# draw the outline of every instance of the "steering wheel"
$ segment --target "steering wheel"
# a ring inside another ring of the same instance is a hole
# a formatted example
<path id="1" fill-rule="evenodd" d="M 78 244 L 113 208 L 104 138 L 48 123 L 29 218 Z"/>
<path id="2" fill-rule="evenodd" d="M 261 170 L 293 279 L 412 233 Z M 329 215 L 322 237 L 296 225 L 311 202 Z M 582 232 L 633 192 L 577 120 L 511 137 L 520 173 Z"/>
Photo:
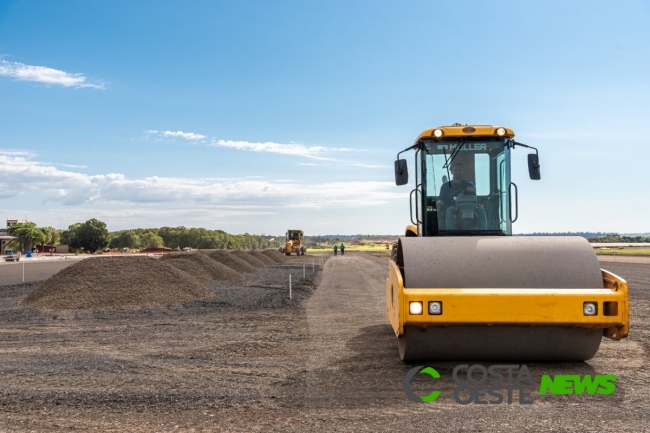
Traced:
<path id="1" fill-rule="evenodd" d="M 462 193 L 462 194 L 467 195 L 476 195 L 476 191 L 469 192 L 468 193 L 467 188 L 463 189 L 459 189 L 453 192 L 451 196 L 453 198 L 454 198 Z"/>

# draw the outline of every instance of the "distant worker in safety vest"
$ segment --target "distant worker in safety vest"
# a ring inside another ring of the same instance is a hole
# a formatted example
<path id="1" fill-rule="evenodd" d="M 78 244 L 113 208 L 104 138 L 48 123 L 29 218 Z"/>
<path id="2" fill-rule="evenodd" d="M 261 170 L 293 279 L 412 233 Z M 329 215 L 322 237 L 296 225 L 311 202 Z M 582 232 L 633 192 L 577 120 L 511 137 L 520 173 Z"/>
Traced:
<path id="1" fill-rule="evenodd" d="M 340 246 L 341 255 L 345 255 L 344 254 L 345 247 L 343 243 Z"/>
<path id="2" fill-rule="evenodd" d="M 336 256 L 337 255 L 337 251 L 338 247 L 336 244 L 333 246 L 334 256 Z"/>

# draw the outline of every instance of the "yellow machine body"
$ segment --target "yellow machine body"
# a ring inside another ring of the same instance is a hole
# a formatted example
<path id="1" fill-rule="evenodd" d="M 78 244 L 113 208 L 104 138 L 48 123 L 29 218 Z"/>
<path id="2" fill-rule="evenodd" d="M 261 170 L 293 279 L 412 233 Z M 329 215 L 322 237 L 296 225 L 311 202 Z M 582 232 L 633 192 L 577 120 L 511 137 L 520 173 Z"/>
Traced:
<path id="1" fill-rule="evenodd" d="M 416 143 L 421 140 L 427 138 L 434 138 L 467 137 L 497 137 L 513 138 L 515 135 L 513 130 L 509 128 L 489 125 L 460 125 L 456 126 L 443 126 L 426 130 L 421 133 L 416 140 Z M 435 137 L 434 132 L 437 130 L 443 131 L 441 137 Z M 503 128 L 504 134 L 499 136 L 497 132 L 499 128 Z"/>
<path id="2" fill-rule="evenodd" d="M 602 269 L 603 288 L 585 289 L 547 289 L 443 288 L 404 288 L 402 276 L 395 262 L 390 259 L 386 287 L 386 313 L 393 330 L 398 337 L 404 333 L 404 327 L 409 325 L 425 328 L 432 326 L 475 325 L 515 325 L 534 326 L 543 325 L 581 327 L 600 331 L 606 337 L 616 340 L 627 337 L 629 326 L 628 287 L 624 279 Z M 598 302 L 598 314 L 594 316 L 584 316 L 583 311 L 583 302 Z M 427 306 L 430 301 L 442 302 L 442 315 L 428 315 Z M 412 315 L 409 311 L 410 302 L 422 302 L 422 314 Z"/>

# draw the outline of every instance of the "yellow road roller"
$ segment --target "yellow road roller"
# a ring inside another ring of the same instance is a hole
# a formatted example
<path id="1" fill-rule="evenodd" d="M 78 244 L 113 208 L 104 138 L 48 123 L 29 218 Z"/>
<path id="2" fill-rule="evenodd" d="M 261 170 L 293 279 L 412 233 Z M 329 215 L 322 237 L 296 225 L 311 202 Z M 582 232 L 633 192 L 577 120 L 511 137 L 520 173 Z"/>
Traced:
<path id="1" fill-rule="evenodd" d="M 398 340 L 399 354 L 403 361 L 435 360 L 440 361 L 585 361 L 595 356 L 603 336 L 617 341 L 627 336 L 629 323 L 628 288 L 625 280 L 601 268 L 592 247 L 582 237 L 552 237 L 512 236 L 512 224 L 518 219 L 517 186 L 511 180 L 511 153 L 518 147 L 533 149 L 528 156 L 529 175 L 532 180 L 540 180 L 539 154 L 536 148 L 515 141 L 513 129 L 497 126 L 455 124 L 426 130 L 420 134 L 413 145 L 398 153 L 395 168 L 396 185 L 407 185 L 409 177 L 407 159 L 399 159 L 403 152 L 414 151 L 414 187 L 410 194 L 411 223 L 393 248 L 386 283 L 386 314 Z"/>

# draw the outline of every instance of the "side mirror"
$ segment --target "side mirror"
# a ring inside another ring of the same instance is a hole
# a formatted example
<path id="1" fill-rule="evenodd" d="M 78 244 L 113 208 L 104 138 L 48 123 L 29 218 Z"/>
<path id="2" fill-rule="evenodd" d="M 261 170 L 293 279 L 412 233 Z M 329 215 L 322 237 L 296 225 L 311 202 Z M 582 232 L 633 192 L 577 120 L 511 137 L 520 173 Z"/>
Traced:
<path id="1" fill-rule="evenodd" d="M 541 178 L 539 159 L 538 154 L 528 154 L 528 163 L 529 175 L 531 180 L 540 180 Z"/>
<path id="2" fill-rule="evenodd" d="M 399 159 L 395 161 L 395 181 L 397 186 L 408 184 L 408 172 L 407 161 L 404 159 Z"/>

